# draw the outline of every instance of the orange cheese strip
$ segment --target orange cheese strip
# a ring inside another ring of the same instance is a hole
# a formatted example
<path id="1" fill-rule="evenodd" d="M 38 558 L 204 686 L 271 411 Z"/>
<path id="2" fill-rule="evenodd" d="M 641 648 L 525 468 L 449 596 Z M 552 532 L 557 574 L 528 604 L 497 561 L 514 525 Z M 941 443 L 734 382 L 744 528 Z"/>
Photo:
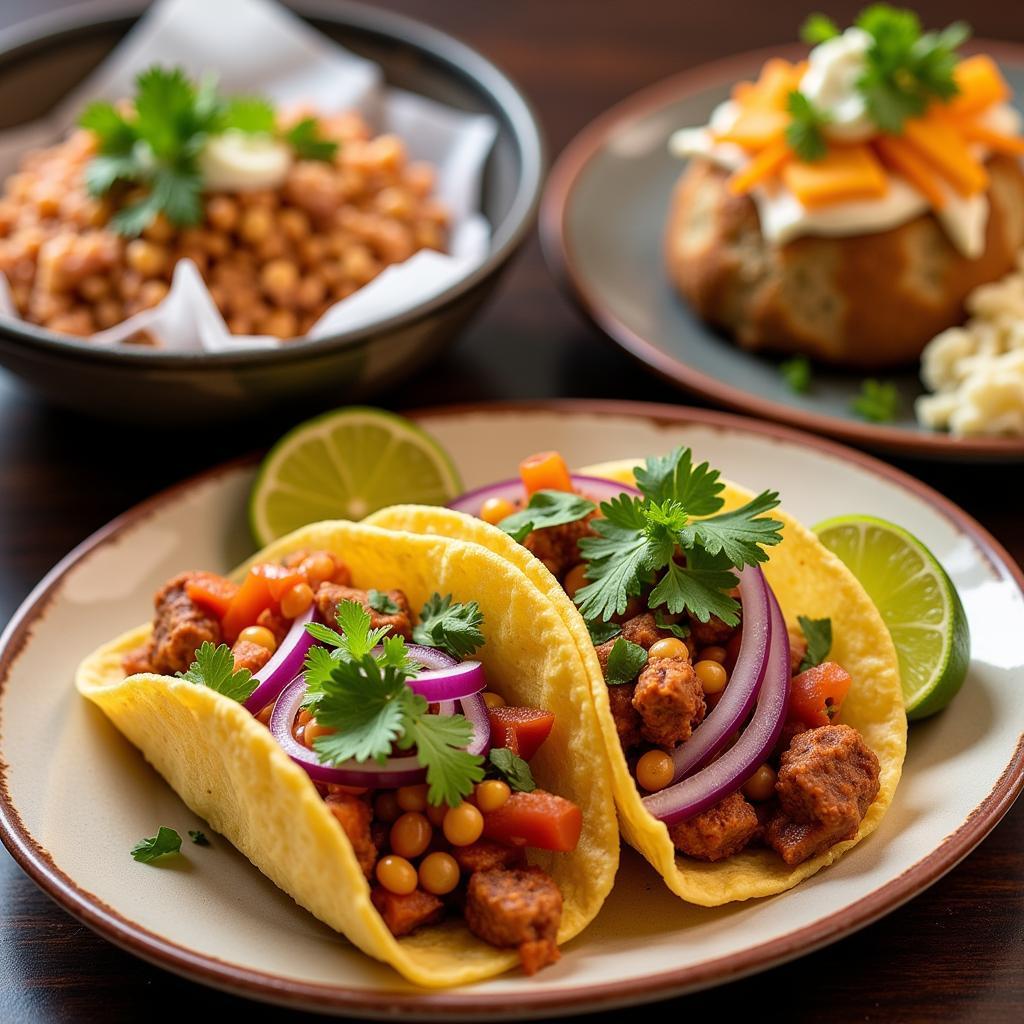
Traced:
<path id="1" fill-rule="evenodd" d="M 744 148 L 757 150 L 765 147 L 783 138 L 790 118 L 784 111 L 756 108 L 741 109 L 735 123 L 726 131 L 713 133 L 716 141 L 734 143 Z"/>
<path id="2" fill-rule="evenodd" d="M 970 141 L 981 143 L 995 151 L 1024 156 L 1024 137 L 1007 135 L 993 130 L 973 122 L 965 122 L 957 126 L 964 137 Z"/>
<path id="3" fill-rule="evenodd" d="M 954 80 L 960 92 L 943 108 L 950 114 L 957 117 L 973 115 L 993 105 L 1004 102 L 1010 98 L 1011 91 L 994 60 L 986 54 L 980 54 L 962 60 L 954 69 Z"/>
<path id="4" fill-rule="evenodd" d="M 783 181 L 805 207 L 817 208 L 843 201 L 878 198 L 885 195 L 888 185 L 886 174 L 879 160 L 867 145 L 831 146 L 824 158 L 814 162 L 806 162 L 793 159 L 784 164 L 782 170 Z"/>
<path id="5" fill-rule="evenodd" d="M 747 166 L 736 172 L 728 178 L 728 188 L 733 195 L 743 195 L 766 179 L 775 175 L 779 170 L 794 154 L 783 138 L 766 147 L 753 158 Z"/>
<path id="6" fill-rule="evenodd" d="M 908 180 L 925 198 L 934 209 L 942 209 L 946 203 L 946 196 L 942 191 L 935 173 L 918 152 L 903 139 L 895 136 L 881 135 L 874 140 L 874 145 L 885 163 Z"/>
<path id="7" fill-rule="evenodd" d="M 985 190 L 988 185 L 988 176 L 983 165 L 971 154 L 966 140 L 954 124 L 933 112 L 922 117 L 905 122 L 903 136 L 933 168 L 952 185 L 954 189 L 963 195 L 969 196 Z"/>

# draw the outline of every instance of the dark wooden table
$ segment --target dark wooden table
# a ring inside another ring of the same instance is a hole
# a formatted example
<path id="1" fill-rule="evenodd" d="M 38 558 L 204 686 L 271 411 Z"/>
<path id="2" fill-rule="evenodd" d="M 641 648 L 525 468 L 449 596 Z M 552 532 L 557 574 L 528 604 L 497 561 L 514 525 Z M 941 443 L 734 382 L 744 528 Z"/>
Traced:
<path id="1" fill-rule="evenodd" d="M 781 1015 L 801 1020 L 995 1021 L 1024 1018 L 1024 801 L 967 860 L 932 888 L 883 920 L 836 945 L 765 974 L 658 1007 L 667 1016 Z M 715 0 L 711 3 L 537 0 L 508 4 L 470 0 L 388 0 L 386 5 L 429 20 L 472 44 L 507 70 L 524 88 L 538 109 L 554 155 L 593 117 L 620 98 L 668 74 L 729 53 L 789 40 L 809 6 L 791 1 Z M 91 422 L 42 405 L 0 372 L 0 623 L 4 621 L 56 559 L 111 517 L 182 477 L 269 442 L 291 424 L 283 419 L 197 437 L 168 436 Z M 646 374 L 584 322 L 555 286 L 533 239 L 484 313 L 431 372 L 379 401 L 396 409 L 464 400 L 569 396 L 686 400 Z M 151 1020 L 238 1013 L 252 1020 L 277 1019 L 281 1012 L 194 985 L 123 953 L 73 920 L 41 893 L 0 849 L 0 1021 Z M 993 468 L 902 464 L 978 517 L 1020 560 L 1024 557 L 1024 521 L 1005 472 Z M 942 1 L 923 5 L 932 24 L 969 16 L 979 35 L 1024 41 L 1024 25 L 1013 5 L 997 0 L 976 0 L 970 5 Z M 5 0 L 0 6 L 0 27 L 61 4 L 59 0 Z M 126 446 L 139 453 L 127 478 L 116 470 Z M 827 9 L 839 19 L 851 17 L 860 4 L 830 3 Z"/>

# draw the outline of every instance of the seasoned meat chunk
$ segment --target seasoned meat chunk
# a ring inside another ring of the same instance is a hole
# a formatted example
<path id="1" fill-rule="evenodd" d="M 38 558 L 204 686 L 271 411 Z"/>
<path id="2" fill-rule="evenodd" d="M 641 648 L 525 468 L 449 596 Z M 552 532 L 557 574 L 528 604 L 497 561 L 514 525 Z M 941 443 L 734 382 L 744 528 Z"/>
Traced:
<path id="1" fill-rule="evenodd" d="M 557 577 L 561 577 L 568 569 L 580 562 L 579 542 L 582 537 L 595 535 L 589 521 L 597 515 L 596 510 L 584 518 L 565 524 L 535 530 L 527 535 L 522 542 L 524 546 L 543 562 L 550 572 Z"/>
<path id="2" fill-rule="evenodd" d="M 753 806 L 738 791 L 726 797 L 717 804 L 689 819 L 670 826 L 669 833 L 675 847 L 683 853 L 697 859 L 713 862 L 726 858 L 742 850 L 758 832 L 760 826 Z"/>
<path id="3" fill-rule="evenodd" d="M 633 705 L 633 697 L 636 689 L 635 684 L 621 684 L 607 687 L 610 707 L 622 749 L 627 752 L 640 744 L 642 720 L 639 713 Z"/>
<path id="4" fill-rule="evenodd" d="M 258 644 L 245 640 L 237 640 L 231 651 L 234 659 L 236 670 L 244 668 L 255 674 L 265 666 L 272 656 L 268 649 Z"/>
<path id="5" fill-rule="evenodd" d="M 444 905 L 441 900 L 419 888 L 406 895 L 399 895 L 378 885 L 373 887 L 371 897 L 373 903 L 394 936 L 399 937 L 410 933 L 420 926 L 437 922 L 444 916 Z"/>
<path id="6" fill-rule="evenodd" d="M 861 821 L 879 791 L 879 763 L 876 755 L 864 742 L 859 733 L 848 725 L 834 724 L 800 732 L 783 755 L 776 785 L 780 808 L 768 825 L 766 841 L 790 865 L 797 864 L 839 842 L 855 837 Z"/>
<path id="7" fill-rule="evenodd" d="M 335 793 L 326 797 L 325 802 L 327 807 L 338 820 L 350 841 L 360 866 L 367 878 L 372 878 L 373 872 L 377 857 L 377 848 L 371 832 L 372 809 L 369 803 L 357 796 L 346 793 Z"/>
<path id="8" fill-rule="evenodd" d="M 524 972 L 531 975 L 546 965 L 558 961 L 557 935 L 562 915 L 562 896 L 555 882 L 539 867 L 508 870 L 497 869 L 474 872 L 469 879 L 465 911 L 466 924 L 475 935 L 499 948 L 518 947 Z"/>
<path id="9" fill-rule="evenodd" d="M 148 673 L 153 671 L 150 659 L 151 651 L 151 645 L 147 643 L 127 653 L 122 660 L 123 670 L 126 676 L 141 673 Z"/>
<path id="10" fill-rule="evenodd" d="M 186 585 L 195 573 L 185 572 L 171 579 L 158 592 L 154 601 L 156 611 L 149 659 L 154 672 L 171 675 L 179 671 L 186 671 L 193 660 L 196 650 L 206 641 L 218 645 L 222 640 L 222 631 L 218 619 L 197 607 L 186 593 Z"/>
<path id="11" fill-rule="evenodd" d="M 521 864 L 523 860 L 523 850 L 485 839 L 481 839 L 474 843 L 460 847 L 452 847 L 450 852 L 463 872 L 469 874 L 476 872 L 503 868 L 507 869 Z"/>
<path id="12" fill-rule="evenodd" d="M 796 675 L 807 651 L 807 641 L 802 632 L 799 628 L 791 628 L 787 629 L 790 646 L 790 673 Z"/>
<path id="13" fill-rule="evenodd" d="M 615 644 L 620 637 L 647 650 L 659 640 L 671 634 L 658 628 L 653 614 L 648 612 L 626 620 L 621 626 L 621 633 L 612 639 L 599 645 L 595 648 L 602 671 L 606 674 L 608 658 Z"/>
<path id="14" fill-rule="evenodd" d="M 411 615 L 408 600 L 401 590 L 387 590 L 386 595 L 399 609 L 397 613 L 387 614 L 376 611 L 371 607 L 367 591 L 327 582 L 321 584 L 316 593 L 316 602 L 321 618 L 328 623 L 334 623 L 337 606 L 344 601 L 354 601 L 360 604 L 370 616 L 372 629 L 391 626 L 391 636 L 399 635 L 410 641 L 412 634 Z"/>
<path id="15" fill-rule="evenodd" d="M 706 708 L 702 686 L 691 663 L 686 658 L 674 657 L 657 659 L 648 663 L 639 676 L 632 701 L 642 720 L 641 734 L 644 740 L 669 749 L 689 739 L 693 730 L 703 719 Z"/>
<path id="16" fill-rule="evenodd" d="M 699 648 L 710 646 L 725 646 L 739 626 L 729 626 L 716 616 L 712 615 L 707 622 L 702 622 L 693 615 L 687 615 L 691 636 Z"/>
<path id="17" fill-rule="evenodd" d="M 268 608 L 263 610 L 257 618 L 256 624 L 270 630 L 278 644 L 282 642 L 291 627 L 291 621 L 279 613 Z"/>

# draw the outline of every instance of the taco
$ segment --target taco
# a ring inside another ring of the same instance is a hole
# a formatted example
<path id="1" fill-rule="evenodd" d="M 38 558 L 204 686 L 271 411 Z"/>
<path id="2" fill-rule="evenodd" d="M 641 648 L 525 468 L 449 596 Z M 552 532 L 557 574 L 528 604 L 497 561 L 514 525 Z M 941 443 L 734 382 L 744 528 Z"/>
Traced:
<path id="1" fill-rule="evenodd" d="M 509 562 L 476 544 L 327 521 L 298 530 L 266 548 L 228 579 L 201 571 L 174 576 L 156 595 L 154 621 L 107 643 L 81 663 L 75 683 L 139 749 L 188 805 L 301 905 L 371 956 L 391 965 L 412 983 L 434 987 L 462 985 L 521 965 L 529 974 L 559 958 L 558 944 L 573 938 L 594 918 L 611 887 L 618 862 L 618 836 L 610 781 L 582 657 L 555 606 Z"/>
<path id="2" fill-rule="evenodd" d="M 468 539 L 492 549 L 525 573 L 559 609 L 586 665 L 610 767 L 623 836 L 658 870 L 671 890 L 686 901 L 709 906 L 782 892 L 830 864 L 874 830 L 892 801 L 905 756 L 906 728 L 896 652 L 883 620 L 854 575 L 799 522 L 780 510 L 773 491 L 756 495 L 721 480 L 706 462 L 696 467 L 687 448 L 664 457 L 605 464 L 571 475 L 556 452 L 530 458 L 521 465 L 521 478 L 466 494 L 447 509 L 399 505 L 369 517 L 377 525 Z"/>

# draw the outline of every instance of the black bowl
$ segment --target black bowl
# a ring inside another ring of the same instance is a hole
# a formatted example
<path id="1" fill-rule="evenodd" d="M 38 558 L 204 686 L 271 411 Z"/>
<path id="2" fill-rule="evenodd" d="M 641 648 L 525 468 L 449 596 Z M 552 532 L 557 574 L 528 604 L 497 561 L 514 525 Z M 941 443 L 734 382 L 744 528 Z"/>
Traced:
<path id="1" fill-rule="evenodd" d="M 172 353 L 151 349 L 106 349 L 25 323 L 0 323 L 0 363 L 51 401 L 104 416 L 138 422 L 185 423 L 236 417 L 302 402 L 310 406 L 362 399 L 414 373 L 442 350 L 483 302 L 532 224 L 543 178 L 544 150 L 538 124 L 526 100 L 508 78 L 478 53 L 449 36 L 408 18 L 359 4 L 332 0 L 296 4 L 297 13 L 343 46 L 380 64 L 389 83 L 466 111 L 491 114 L 499 125 L 496 142 L 485 168 L 481 209 L 492 225 L 491 249 L 483 264 L 430 301 L 366 327 L 315 340 L 297 340 L 274 350 L 231 353 Z M 46 113 L 106 56 L 139 17 L 141 6 L 97 2 L 74 6 L 0 34 L 0 130 L 32 120 Z"/>

